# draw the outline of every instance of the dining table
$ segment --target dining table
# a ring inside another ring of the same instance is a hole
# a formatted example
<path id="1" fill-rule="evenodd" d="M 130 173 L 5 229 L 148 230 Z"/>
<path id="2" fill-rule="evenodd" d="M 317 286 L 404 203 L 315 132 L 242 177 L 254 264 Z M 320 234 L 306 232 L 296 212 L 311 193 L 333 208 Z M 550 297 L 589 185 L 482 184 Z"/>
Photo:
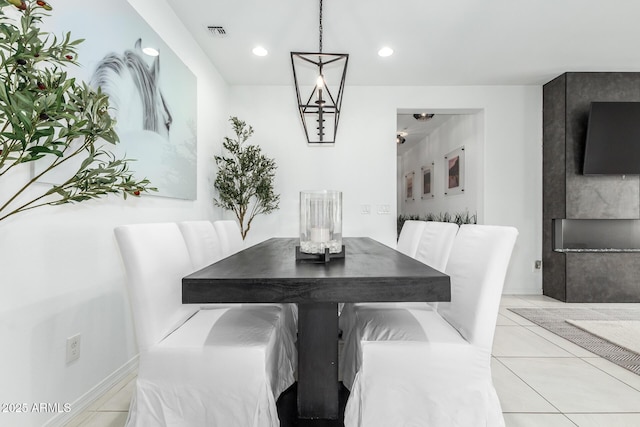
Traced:
<path id="1" fill-rule="evenodd" d="M 296 303 L 298 308 L 298 351 L 297 414 L 300 419 L 319 420 L 337 420 L 339 415 L 338 342 L 339 341 L 338 304 L 354 302 L 410 302 L 451 301 L 450 276 L 369 237 L 343 237 L 344 258 L 331 258 L 328 263 L 296 259 L 296 247 L 300 239 L 276 237 L 251 246 L 182 278 L 182 304 L 227 303 Z"/>

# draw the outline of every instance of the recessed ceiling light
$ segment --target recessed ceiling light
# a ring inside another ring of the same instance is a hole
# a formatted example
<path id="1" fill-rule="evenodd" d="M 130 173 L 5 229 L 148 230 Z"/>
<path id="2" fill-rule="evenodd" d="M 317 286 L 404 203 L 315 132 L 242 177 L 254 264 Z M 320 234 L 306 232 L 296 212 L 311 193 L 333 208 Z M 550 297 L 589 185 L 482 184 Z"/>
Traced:
<path id="1" fill-rule="evenodd" d="M 378 51 L 378 55 L 381 57 L 387 57 L 391 56 L 394 52 L 390 47 L 383 47 Z"/>
<path id="2" fill-rule="evenodd" d="M 252 51 L 254 55 L 259 56 L 265 56 L 269 53 L 268 52 L 264 47 L 260 46 L 256 46 Z"/>
<path id="3" fill-rule="evenodd" d="M 159 51 L 153 47 L 147 46 L 142 49 L 143 53 L 150 56 L 159 56 Z"/>
<path id="4" fill-rule="evenodd" d="M 430 113 L 415 113 L 417 114 L 413 114 L 413 116 L 416 120 L 421 121 L 427 121 L 433 118 L 434 116 L 434 114 Z"/>

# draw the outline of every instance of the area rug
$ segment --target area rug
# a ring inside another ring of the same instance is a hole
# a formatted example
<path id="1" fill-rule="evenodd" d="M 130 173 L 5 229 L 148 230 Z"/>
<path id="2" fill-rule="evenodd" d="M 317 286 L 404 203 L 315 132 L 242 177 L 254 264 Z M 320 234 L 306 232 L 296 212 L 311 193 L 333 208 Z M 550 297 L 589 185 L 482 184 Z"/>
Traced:
<path id="1" fill-rule="evenodd" d="M 594 335 L 635 353 L 640 354 L 640 321 L 624 320 L 576 320 L 566 319 L 567 322 Z"/>
<path id="2" fill-rule="evenodd" d="M 509 308 L 509 310 L 544 328 L 570 341 L 583 348 L 635 373 L 640 375 L 640 308 L 618 308 L 593 306 L 588 308 L 577 307 L 557 308 Z"/>

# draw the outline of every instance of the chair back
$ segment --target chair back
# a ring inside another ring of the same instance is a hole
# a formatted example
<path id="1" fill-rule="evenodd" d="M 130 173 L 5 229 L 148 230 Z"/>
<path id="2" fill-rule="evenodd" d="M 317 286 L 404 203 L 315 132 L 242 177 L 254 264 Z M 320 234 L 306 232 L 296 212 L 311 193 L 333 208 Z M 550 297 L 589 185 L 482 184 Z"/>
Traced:
<path id="1" fill-rule="evenodd" d="M 406 220 L 403 224 L 398 240 L 396 249 L 406 255 L 413 257 L 415 257 L 419 242 L 426 223 L 425 221 L 411 220 Z"/>
<path id="2" fill-rule="evenodd" d="M 194 269 L 199 270 L 221 259 L 222 257 L 222 249 L 221 244 L 213 223 L 207 220 L 195 220 L 193 221 L 187 221 L 179 222 L 178 226 L 184 238 Z"/>
<path id="3" fill-rule="evenodd" d="M 499 307 L 505 277 L 511 255 L 518 233 L 514 227 L 465 224 L 461 226 L 456 236 L 445 272 L 451 277 L 451 302 L 439 302 L 437 311 L 470 343 L 490 351 L 492 346 Z"/>
<path id="4" fill-rule="evenodd" d="M 222 249 L 222 256 L 225 257 L 229 256 L 243 249 L 244 247 L 244 243 L 239 226 L 234 220 L 219 220 L 214 222 L 214 226 L 219 238 Z"/>
<path id="5" fill-rule="evenodd" d="M 430 221 L 426 221 L 417 248 L 415 258 L 420 261 L 442 272 L 444 271 L 452 249 L 454 240 L 459 228 L 456 223 Z"/>
<path id="6" fill-rule="evenodd" d="M 197 306 L 182 304 L 182 293 L 181 279 L 193 271 L 189 253 L 181 233 L 176 223 L 156 223 L 118 226 L 114 231 L 126 272 L 130 301 L 139 349 L 144 350 L 159 342 L 181 325 L 198 310 Z"/>

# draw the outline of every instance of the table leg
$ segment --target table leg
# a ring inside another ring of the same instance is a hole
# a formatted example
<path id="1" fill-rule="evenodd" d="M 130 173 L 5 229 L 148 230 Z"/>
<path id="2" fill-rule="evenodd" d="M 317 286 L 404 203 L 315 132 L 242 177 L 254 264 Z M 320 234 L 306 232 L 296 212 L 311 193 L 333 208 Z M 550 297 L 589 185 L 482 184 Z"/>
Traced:
<path id="1" fill-rule="evenodd" d="M 338 351 L 338 322 L 337 303 L 300 303 L 298 308 L 298 416 L 302 419 L 337 419 L 339 415 Z"/>

